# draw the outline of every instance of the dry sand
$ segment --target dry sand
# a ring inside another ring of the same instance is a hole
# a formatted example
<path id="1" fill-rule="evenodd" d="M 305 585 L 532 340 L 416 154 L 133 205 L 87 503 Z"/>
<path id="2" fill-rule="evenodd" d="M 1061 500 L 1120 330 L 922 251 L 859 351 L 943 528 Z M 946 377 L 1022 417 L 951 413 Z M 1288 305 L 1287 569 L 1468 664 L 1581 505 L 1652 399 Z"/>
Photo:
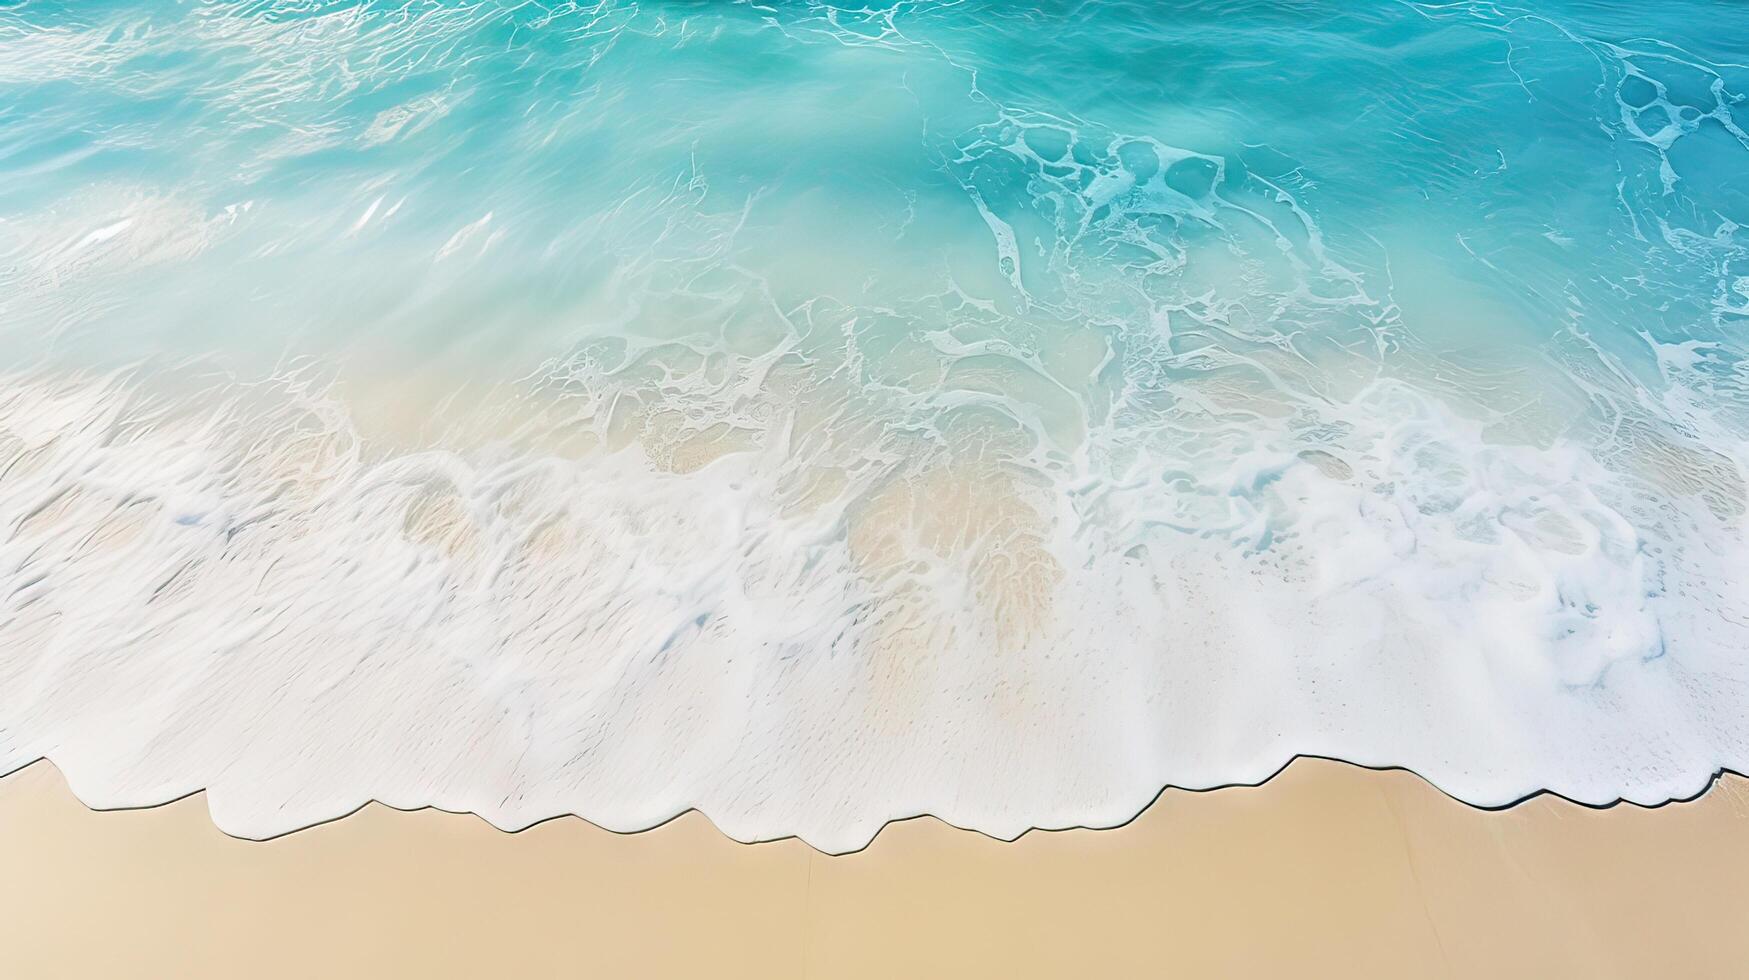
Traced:
<path id="1" fill-rule="evenodd" d="M 922 978 L 1568 976 L 1749 976 L 1749 782 L 1729 776 L 1698 801 L 1650 810 L 1625 805 L 1598 812 L 1546 796 L 1498 813 L 1456 804 L 1413 775 L 1303 759 L 1261 788 L 1168 794 L 1122 830 L 1033 833 L 1007 844 L 923 818 L 891 826 L 862 854 L 827 858 L 794 841 L 748 846 L 728 841 L 696 813 L 644 834 L 617 835 L 569 818 L 508 835 L 471 816 L 371 806 L 348 818 L 263 844 L 230 839 L 213 828 L 199 796 L 151 810 L 96 813 L 76 802 L 53 767 L 39 763 L 0 782 L 0 978 L 45 977 L 595 977 Z"/>

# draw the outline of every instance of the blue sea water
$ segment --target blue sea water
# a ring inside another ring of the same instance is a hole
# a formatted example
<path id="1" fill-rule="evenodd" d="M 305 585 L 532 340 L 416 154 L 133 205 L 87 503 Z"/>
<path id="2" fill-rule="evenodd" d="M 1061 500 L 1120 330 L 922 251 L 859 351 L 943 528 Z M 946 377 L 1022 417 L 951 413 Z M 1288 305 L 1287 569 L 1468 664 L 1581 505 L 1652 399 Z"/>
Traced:
<path id="1" fill-rule="evenodd" d="M 345 812 L 367 799 L 474 810 L 507 827 L 567 811 L 630 830 L 697 806 L 740 839 L 798 834 L 832 851 L 861 846 L 889 819 L 926 811 L 991 833 L 1126 820 L 1162 786 L 1258 781 L 1298 752 L 1412 767 L 1462 799 L 1495 805 L 1546 787 L 1589 802 L 1686 796 L 1749 758 L 1749 227 L 1749 8 L 1720 2 L 897 2 L 50 2 L 0 2 L 0 772 L 47 755 L 94 804 L 154 803 L 205 786 L 225 830 L 264 837 Z"/>

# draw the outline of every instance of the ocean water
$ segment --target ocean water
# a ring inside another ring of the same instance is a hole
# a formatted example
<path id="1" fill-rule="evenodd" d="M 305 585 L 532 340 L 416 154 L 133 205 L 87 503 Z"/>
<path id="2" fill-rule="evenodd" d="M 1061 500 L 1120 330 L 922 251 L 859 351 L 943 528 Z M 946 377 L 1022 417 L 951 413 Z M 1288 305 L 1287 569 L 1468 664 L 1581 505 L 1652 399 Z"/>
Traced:
<path id="1" fill-rule="evenodd" d="M 270 837 L 379 801 L 474 811 L 506 829 L 571 812 L 618 831 L 646 828 L 694 806 L 740 840 L 797 835 L 830 852 L 860 848 L 889 820 L 925 812 L 992 834 L 1127 821 L 1162 788 L 1259 782 L 1301 752 L 1414 769 L 1462 800 L 1493 807 L 1546 788 L 1587 803 L 1688 797 L 1723 766 L 1749 770 L 1749 7 L 1729 3 L 1200 1 L 1088 3 L 510 2 L 11 0 L 0 4 L 0 773 L 47 756 L 94 806 L 145 806 L 203 788 L 224 831 Z"/>

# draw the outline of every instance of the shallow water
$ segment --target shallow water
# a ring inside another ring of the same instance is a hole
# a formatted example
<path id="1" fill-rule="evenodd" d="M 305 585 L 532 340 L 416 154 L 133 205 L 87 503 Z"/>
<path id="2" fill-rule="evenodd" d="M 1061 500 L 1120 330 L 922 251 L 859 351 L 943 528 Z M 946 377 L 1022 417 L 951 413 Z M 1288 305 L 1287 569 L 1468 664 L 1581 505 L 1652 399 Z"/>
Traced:
<path id="1" fill-rule="evenodd" d="M 23 3 L 0 7 L 0 772 L 49 755 L 88 803 L 139 806 L 205 787 L 226 831 L 264 837 L 344 813 L 365 800 L 474 810 L 509 828 L 565 811 L 633 830 L 695 805 L 743 840 L 797 834 L 830 851 L 859 847 L 888 819 L 926 811 L 991 833 L 1123 822 L 1162 786 L 1258 781 L 1298 752 L 1412 767 L 1462 799 L 1492 806 L 1547 787 L 1586 802 L 1682 797 L 1749 759 L 1749 550 L 1744 530 L 1749 361 L 1749 11 L 1723 4 L 1471 3 L 902 3 L 880 10 L 807 3 Z"/>

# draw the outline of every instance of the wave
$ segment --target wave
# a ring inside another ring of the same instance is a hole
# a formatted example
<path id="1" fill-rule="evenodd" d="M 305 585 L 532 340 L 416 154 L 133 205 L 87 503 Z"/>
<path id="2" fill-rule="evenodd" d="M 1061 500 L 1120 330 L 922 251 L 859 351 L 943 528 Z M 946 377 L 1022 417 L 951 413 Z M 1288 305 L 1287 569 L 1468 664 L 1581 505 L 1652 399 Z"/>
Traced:
<path id="1" fill-rule="evenodd" d="M 84 800 L 103 807 L 150 805 L 207 788 L 214 818 L 229 834 L 264 838 L 345 814 L 368 800 L 475 812 L 509 830 L 566 812 L 619 831 L 647 827 L 696 806 L 737 840 L 796 835 L 829 852 L 858 849 L 888 820 L 925 812 L 1005 838 L 1030 828 L 1124 823 L 1165 784 L 1194 788 L 1262 779 L 1297 753 L 1408 766 L 1468 802 L 1496 805 L 1546 787 L 1583 803 L 1692 796 L 1720 766 L 1742 766 L 1745 594 L 1741 534 L 1702 503 L 1635 486 L 1578 449 L 1499 446 L 1403 383 L 1377 383 L 1344 408 L 1350 431 L 1316 451 L 1264 436 L 1221 470 L 1197 474 L 1144 458 L 1120 478 L 1031 479 L 979 451 L 998 440 L 974 418 L 945 422 L 940 451 L 893 454 L 886 473 L 794 466 L 795 417 L 765 449 L 702 440 L 573 456 L 431 450 L 367 458 L 336 404 L 282 382 L 195 408 L 145 396 L 119 380 L 10 379 L 0 416 L 0 513 L 12 514 L 4 547 L 0 770 L 52 757 Z"/>

